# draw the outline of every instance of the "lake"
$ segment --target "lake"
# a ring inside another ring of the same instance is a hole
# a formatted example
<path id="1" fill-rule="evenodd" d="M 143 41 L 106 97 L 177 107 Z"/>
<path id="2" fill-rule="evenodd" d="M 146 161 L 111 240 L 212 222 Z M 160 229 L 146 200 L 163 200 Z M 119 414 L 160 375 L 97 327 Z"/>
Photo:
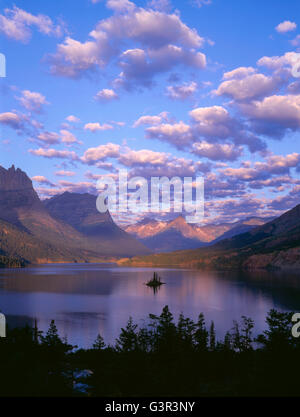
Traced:
<path id="1" fill-rule="evenodd" d="M 0 309 L 7 317 L 8 324 L 14 326 L 37 321 L 39 329 L 44 331 L 48 329 L 51 319 L 55 320 L 61 336 L 66 336 L 69 342 L 80 347 L 90 347 L 99 332 L 107 343 L 112 343 L 131 315 L 139 325 L 145 323 L 149 313 L 160 314 L 163 307 L 167 304 L 176 319 L 181 312 L 195 320 L 201 311 L 205 314 L 207 325 L 214 319 L 217 335 L 221 338 L 232 326 L 232 321 L 243 315 L 249 316 L 255 320 L 255 333 L 265 330 L 265 315 L 272 307 L 284 311 L 300 311 L 300 276 L 296 273 L 262 272 L 251 273 L 243 272 L 220 272 L 174 269 L 155 269 L 166 284 L 161 287 L 156 294 L 144 284 L 152 277 L 154 269 L 142 268 L 126 268 L 100 264 L 53 264 L 36 266 L 23 269 L 0 269 Z"/>

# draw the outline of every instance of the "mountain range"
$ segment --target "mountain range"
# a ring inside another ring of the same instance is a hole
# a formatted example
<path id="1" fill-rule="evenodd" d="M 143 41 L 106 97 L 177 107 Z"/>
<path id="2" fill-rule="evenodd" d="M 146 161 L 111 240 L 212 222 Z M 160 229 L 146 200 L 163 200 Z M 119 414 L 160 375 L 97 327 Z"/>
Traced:
<path id="1" fill-rule="evenodd" d="M 81 194 L 65 193 L 42 202 L 33 187 L 32 182 L 24 172 L 13 166 L 7 170 L 0 166 L 0 254 L 3 264 L 7 263 L 7 259 L 15 259 L 27 263 L 68 262 L 84 262 L 99 261 L 109 257 L 129 256 L 146 254 L 151 252 L 144 245 L 118 227 L 113 221 L 109 214 L 100 214 L 96 208 L 96 197 L 88 194 Z"/>
<path id="2" fill-rule="evenodd" d="M 216 225 L 212 224 L 201 226 L 194 224 L 188 224 L 181 215 L 174 220 L 166 222 L 146 218 L 134 225 L 127 226 L 125 230 L 143 243 L 143 244 L 156 253 L 168 252 L 187 249 L 194 249 L 211 245 L 221 240 L 246 232 L 271 220 L 270 218 L 251 217 L 244 220 L 232 223 L 225 223 Z"/>
<path id="3" fill-rule="evenodd" d="M 33 263 L 99 262 L 119 259 L 119 264 L 134 266 L 179 266 L 197 268 L 213 268 L 217 269 L 238 268 L 300 268 L 300 204 L 276 219 L 253 217 L 239 222 L 202 226 L 187 224 L 184 218 L 180 216 L 176 219 L 168 222 L 162 222 L 146 219 L 123 230 L 115 223 L 109 213 L 101 214 L 96 210 L 96 196 L 88 194 L 79 194 L 66 192 L 43 201 L 40 200 L 28 176 L 22 171 L 13 166 L 7 170 L 0 166 L 0 266 L 20 266 Z"/>
<path id="4" fill-rule="evenodd" d="M 179 267 L 221 269 L 234 269 L 238 268 L 255 269 L 261 268 L 274 269 L 300 269 L 300 203 L 296 207 L 277 218 L 270 221 L 263 225 L 252 228 L 250 231 L 216 242 L 208 247 L 193 250 L 179 251 L 161 254 L 156 254 L 144 257 L 135 257 L 130 260 L 126 259 L 120 261 L 120 264 L 132 266 L 168 266 Z"/>

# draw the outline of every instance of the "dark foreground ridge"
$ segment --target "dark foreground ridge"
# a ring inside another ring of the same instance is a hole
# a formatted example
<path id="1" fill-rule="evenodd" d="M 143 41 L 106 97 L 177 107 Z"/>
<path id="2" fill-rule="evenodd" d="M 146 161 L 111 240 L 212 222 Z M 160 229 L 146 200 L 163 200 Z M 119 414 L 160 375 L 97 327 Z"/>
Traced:
<path id="1" fill-rule="evenodd" d="M 271 310 L 266 318 L 267 330 L 254 339 L 252 335 L 254 324 L 250 317 L 242 317 L 240 323 L 234 322 L 231 330 L 227 332 L 223 340 L 217 341 L 213 322 L 206 328 L 204 315 L 200 314 L 196 322 L 181 315 L 176 324 L 170 311 L 166 305 L 160 316 L 150 314 L 147 327 L 140 328 L 130 319 L 113 346 L 106 346 L 103 338 L 99 334 L 91 350 L 77 350 L 59 337 L 54 321 L 45 336 L 36 328 L 28 327 L 8 330 L 8 338 L 0 338 L 0 396 L 83 396 L 106 397 L 160 397 L 257 396 L 300 396 L 300 388 L 298 377 L 300 370 L 299 356 L 300 352 L 299 339 L 292 337 L 292 314 Z"/>

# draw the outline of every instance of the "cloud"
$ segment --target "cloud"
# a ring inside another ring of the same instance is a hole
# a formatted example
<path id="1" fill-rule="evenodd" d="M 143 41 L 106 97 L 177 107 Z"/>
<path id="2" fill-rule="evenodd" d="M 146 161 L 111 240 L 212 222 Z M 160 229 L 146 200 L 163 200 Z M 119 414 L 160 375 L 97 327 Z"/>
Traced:
<path id="1" fill-rule="evenodd" d="M 265 98 L 261 101 L 254 101 L 250 103 L 240 105 L 242 112 L 251 119 L 257 131 L 261 133 L 267 134 L 273 137 L 281 138 L 288 129 L 295 131 L 300 128 L 300 95 L 275 95 Z"/>
<path id="2" fill-rule="evenodd" d="M 29 151 L 32 155 L 44 157 L 50 159 L 54 158 L 65 159 L 69 159 L 73 161 L 78 161 L 79 159 L 77 155 L 74 151 L 59 150 L 51 149 L 46 149 L 40 148 L 36 150 L 30 149 Z"/>
<path id="3" fill-rule="evenodd" d="M 98 123 L 89 123 L 85 124 L 84 129 L 93 132 L 109 130 L 113 129 L 113 126 L 109 125 L 110 124 L 105 124 L 101 125 L 101 124 L 97 122 Z"/>
<path id="4" fill-rule="evenodd" d="M 227 80 L 228 79 L 241 79 L 245 77 L 253 74 L 257 71 L 255 68 L 251 67 L 240 67 L 228 72 L 224 72 L 223 79 Z"/>
<path id="5" fill-rule="evenodd" d="M 23 90 L 22 93 L 21 97 L 17 98 L 23 107 L 30 111 L 40 113 L 44 105 L 49 104 L 46 99 L 45 96 L 40 93 L 27 90 Z"/>
<path id="6" fill-rule="evenodd" d="M 271 94 L 275 90 L 279 89 L 283 81 L 280 77 L 274 77 L 266 76 L 262 74 L 254 74 L 252 75 L 248 75 L 241 79 L 236 79 L 225 81 L 221 84 L 215 92 L 219 96 L 223 95 L 232 98 L 237 101 L 251 100 L 263 97 Z"/>
<path id="7" fill-rule="evenodd" d="M 288 21 L 288 20 L 281 23 L 275 28 L 278 33 L 286 33 L 292 31 L 293 31 L 297 28 L 297 24 L 294 22 Z"/>
<path id="8" fill-rule="evenodd" d="M 155 49 L 175 43 L 190 48 L 198 48 L 203 46 L 204 40 L 200 37 L 195 29 L 191 29 L 181 21 L 177 14 L 168 14 L 157 11 L 140 8 L 135 8 L 132 13 L 113 16 L 105 20 L 100 21 L 95 30 L 90 35 L 96 39 L 104 33 L 116 39 L 128 39 L 136 41 L 145 46 Z"/>
<path id="9" fill-rule="evenodd" d="M 3 15 L 0 14 L 0 33 L 2 32 L 4 35 L 11 39 L 25 43 L 29 41 L 32 35 L 31 27 L 35 27 L 40 33 L 47 35 L 61 36 L 63 32 L 63 27 L 60 25 L 55 25 L 52 20 L 48 16 L 40 14 L 34 15 L 23 10 L 15 6 L 14 5 L 12 9 L 6 8 Z"/>
<path id="10" fill-rule="evenodd" d="M 98 68 L 104 68 L 112 55 L 112 51 L 107 38 L 104 34 L 102 39 L 98 38 L 97 42 L 93 41 L 87 41 L 82 43 L 69 37 L 65 39 L 64 43 L 58 45 L 56 54 L 48 56 L 48 59 L 50 63 L 50 72 L 55 75 L 71 78 L 78 78 L 90 72 L 94 71 Z"/>
<path id="11" fill-rule="evenodd" d="M 257 63 L 258 66 L 263 66 L 269 69 L 277 71 L 287 70 L 290 72 L 295 62 L 299 60 L 299 56 L 298 53 L 294 52 L 288 52 L 281 56 L 273 56 L 271 57 L 265 56 L 259 59 Z"/>
<path id="12" fill-rule="evenodd" d="M 149 165 L 154 166 L 159 165 L 163 165 L 167 162 L 168 156 L 167 154 L 150 150 L 145 149 L 136 151 L 129 149 L 123 154 L 119 156 L 119 162 L 128 167 L 131 167 L 145 165 Z"/>
<path id="13" fill-rule="evenodd" d="M 76 173 L 72 171 L 68 171 L 63 170 L 55 172 L 56 177 L 57 176 L 64 177 L 71 177 L 76 175 Z"/>
<path id="14" fill-rule="evenodd" d="M 256 162 L 253 166 L 249 166 L 237 168 L 228 168 L 221 170 L 223 175 L 236 178 L 234 179 L 245 181 L 260 180 L 264 180 L 269 178 L 273 175 L 289 174 L 291 168 L 296 168 L 300 163 L 300 154 L 295 153 L 284 156 L 280 155 L 272 155 L 268 157 L 266 162 Z"/>
<path id="15" fill-rule="evenodd" d="M 168 0 L 149 0 L 147 4 L 148 7 L 155 10 L 167 12 L 170 12 L 172 8 L 171 2 Z"/>
<path id="16" fill-rule="evenodd" d="M 119 156 L 120 152 L 120 146 L 112 143 L 108 143 L 104 145 L 100 145 L 97 147 L 87 149 L 81 159 L 82 162 L 89 165 L 97 165 L 98 162 L 106 160 L 108 158 L 115 158 Z"/>
<path id="17" fill-rule="evenodd" d="M 0 113 L 0 123 L 8 126 L 15 129 L 20 129 L 23 125 L 23 119 L 17 114 L 13 112 L 3 112 L 5 113 Z"/>
<path id="18" fill-rule="evenodd" d="M 288 85 L 287 89 L 288 93 L 293 94 L 300 94 L 300 81 L 296 81 Z"/>
<path id="19" fill-rule="evenodd" d="M 224 139 L 232 136 L 232 131 L 234 122 L 229 113 L 224 107 L 220 106 L 212 106 L 210 107 L 202 107 L 194 109 L 190 113 L 191 118 L 195 125 L 195 129 L 200 136 L 209 137 L 215 137 Z"/>
<path id="20" fill-rule="evenodd" d="M 201 8 L 203 6 L 212 4 L 212 0 L 193 0 L 193 4 L 197 7 Z"/>
<path id="21" fill-rule="evenodd" d="M 177 86 L 168 86 L 167 89 L 167 93 L 168 97 L 174 100 L 185 100 L 191 97 L 196 92 L 198 88 L 198 84 L 196 82 L 192 82 L 190 83 L 184 83 L 183 85 Z"/>
<path id="22" fill-rule="evenodd" d="M 169 142 L 173 144 L 179 148 L 183 148 L 187 146 L 191 142 L 192 138 L 192 134 L 190 126 L 181 121 L 173 124 L 168 123 L 164 123 L 157 126 L 152 126 L 146 129 L 146 138 L 155 138 L 160 140 Z"/>
<path id="23" fill-rule="evenodd" d="M 74 78 L 78 78 L 100 69 L 104 69 L 113 58 L 121 68 L 121 72 L 114 82 L 114 86 L 122 86 L 128 89 L 140 85 L 150 87 L 156 74 L 167 72 L 178 65 L 200 69 L 206 66 L 206 56 L 197 50 L 203 46 L 204 40 L 195 29 L 190 28 L 182 22 L 178 14 L 170 14 L 161 11 L 136 7 L 133 2 L 111 0 L 106 4 L 115 11 L 114 15 L 99 22 L 95 29 L 90 32 L 89 39 L 83 42 L 68 37 L 64 42 L 58 45 L 56 53 L 49 57 L 52 74 Z M 130 49 L 122 50 L 123 46 L 130 43 Z"/>
<path id="24" fill-rule="evenodd" d="M 66 116 L 66 120 L 71 123 L 76 123 L 80 122 L 80 119 L 73 115 L 69 115 L 67 118 Z"/>
<path id="25" fill-rule="evenodd" d="M 123 53 L 119 64 L 122 69 L 120 76 L 115 80 L 115 84 L 120 87 L 121 86 L 129 90 L 135 88 L 136 85 L 141 85 L 148 88 L 152 86 L 154 76 L 160 73 L 168 72 L 177 66 L 182 66 L 191 67 L 199 69 L 203 69 L 206 65 L 206 58 L 203 53 L 191 51 L 175 45 L 168 45 L 157 49 L 149 49 L 146 51 L 142 49 L 138 48 L 128 50 Z"/>
<path id="26" fill-rule="evenodd" d="M 294 39 L 290 41 L 292 45 L 297 47 L 298 46 L 300 45 L 300 35 L 297 35 Z"/>
<path id="27" fill-rule="evenodd" d="M 33 176 L 35 177 L 30 178 L 34 181 L 40 184 L 48 185 L 49 186 L 54 187 L 55 185 L 44 176 Z"/>
<path id="28" fill-rule="evenodd" d="M 118 95 L 117 94 L 114 90 L 110 89 L 103 89 L 97 93 L 95 97 L 96 100 L 101 101 L 110 101 L 116 99 L 118 99 Z"/>
<path id="29" fill-rule="evenodd" d="M 203 141 L 204 142 L 198 142 L 193 144 L 193 153 L 201 157 L 204 157 L 216 161 L 234 161 L 242 155 L 243 151 L 242 147 L 239 147 L 232 144 L 214 144 Z"/>
<path id="30" fill-rule="evenodd" d="M 158 115 L 154 116 L 149 115 L 141 116 L 133 125 L 134 128 L 138 127 L 142 125 L 157 125 L 163 122 L 163 120 L 167 120 L 168 118 L 168 114 L 167 112 L 163 112 Z"/>
<path id="31" fill-rule="evenodd" d="M 62 142 L 70 145 L 71 144 L 78 143 L 76 144 L 81 144 L 81 142 L 76 138 L 74 134 L 73 135 L 70 131 L 63 129 L 59 131 L 61 132 L 60 133 L 62 138 Z"/>
<path id="32" fill-rule="evenodd" d="M 60 142 L 60 137 L 57 133 L 53 132 L 51 132 L 45 131 L 47 132 L 42 132 L 38 134 L 37 139 L 46 145 L 57 144 Z"/>
<path id="33" fill-rule="evenodd" d="M 196 142 L 203 142 L 203 140 L 214 143 L 226 140 L 234 143 L 239 146 L 244 144 L 248 146 L 250 152 L 265 151 L 266 145 L 263 141 L 248 130 L 248 126 L 241 121 L 232 117 L 228 111 L 223 106 L 213 106 L 209 107 L 200 107 L 193 110 L 189 113 L 191 118 L 190 124 L 182 122 L 162 123 L 146 128 L 145 132 L 148 139 L 156 139 L 170 143 L 180 149 L 184 149 Z"/>

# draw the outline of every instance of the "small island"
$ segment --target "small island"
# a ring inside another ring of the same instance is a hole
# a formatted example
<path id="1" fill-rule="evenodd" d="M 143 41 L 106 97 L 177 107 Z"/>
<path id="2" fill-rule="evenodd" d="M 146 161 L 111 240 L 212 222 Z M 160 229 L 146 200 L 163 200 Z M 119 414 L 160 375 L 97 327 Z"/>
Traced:
<path id="1" fill-rule="evenodd" d="M 155 289 L 165 284 L 165 283 L 161 281 L 161 279 L 156 272 L 154 272 L 153 277 L 153 278 L 146 283 L 147 286 Z"/>

